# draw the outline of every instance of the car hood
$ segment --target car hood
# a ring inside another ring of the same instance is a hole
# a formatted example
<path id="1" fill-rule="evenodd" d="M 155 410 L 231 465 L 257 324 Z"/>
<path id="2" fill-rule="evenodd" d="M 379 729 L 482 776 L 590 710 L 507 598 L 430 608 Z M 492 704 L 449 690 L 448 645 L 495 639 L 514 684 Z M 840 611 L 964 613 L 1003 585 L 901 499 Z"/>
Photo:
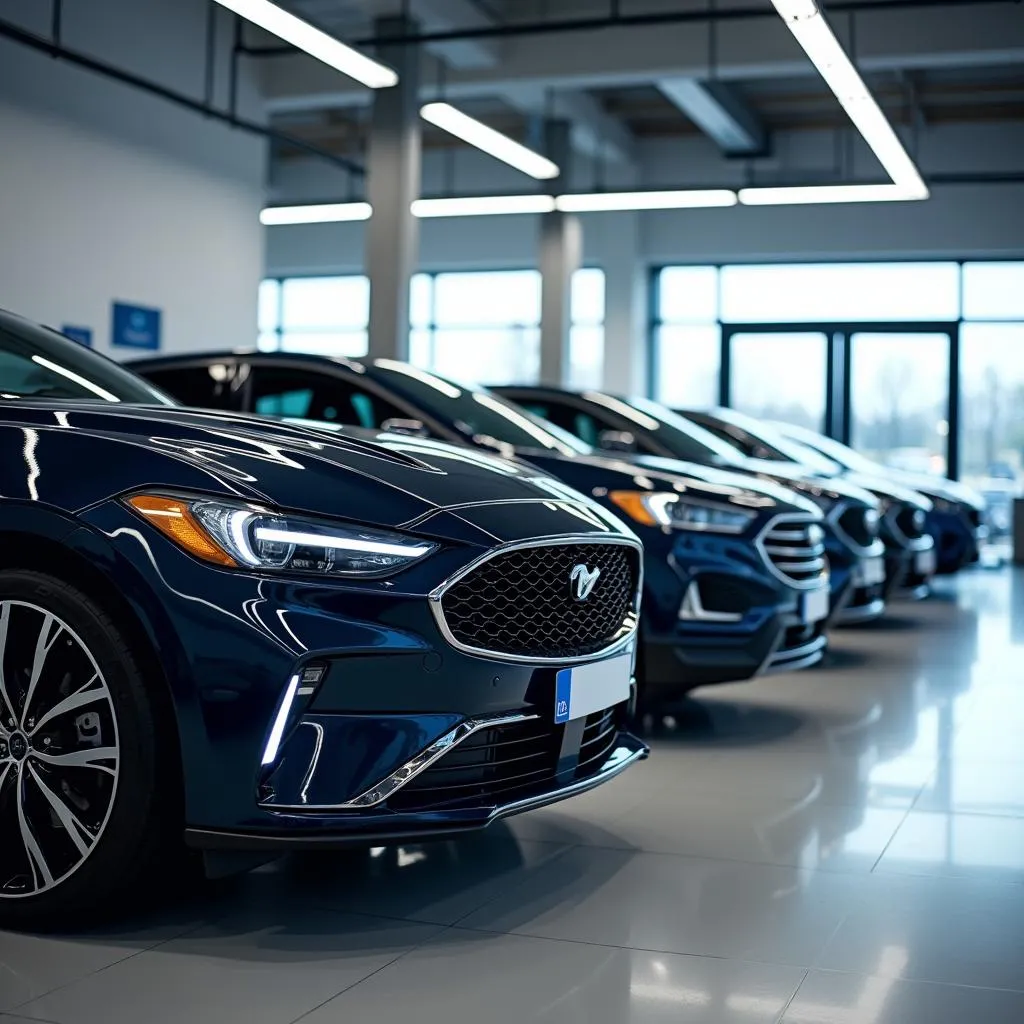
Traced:
<path id="1" fill-rule="evenodd" d="M 878 502 L 870 491 L 846 479 L 822 477 L 801 464 L 747 458 L 743 460 L 743 471 L 754 474 L 760 478 L 773 480 L 813 500 L 822 498 L 828 501 L 843 501 L 877 508 Z"/>
<path id="2" fill-rule="evenodd" d="M 373 440 L 251 416 L 185 409 L 86 402 L 45 403 L 21 401 L 0 404 L 0 446 L 25 454 L 0 471 L 0 490 L 4 495 L 45 501 L 73 512 L 124 493 L 146 487 L 229 495 L 290 510 L 394 527 L 422 522 L 439 511 L 521 503 L 574 506 L 564 523 L 578 529 L 630 532 L 600 506 L 535 468 L 467 448 L 409 436 L 380 434 Z"/>
<path id="3" fill-rule="evenodd" d="M 880 476 L 858 473 L 852 473 L 843 478 L 848 482 L 868 490 L 878 498 L 906 505 L 927 512 L 934 506 L 930 499 L 921 493 L 888 476 Z"/>
<path id="4" fill-rule="evenodd" d="M 521 450 L 520 457 L 586 493 L 616 490 L 670 491 L 698 499 L 775 512 L 807 512 L 818 515 L 817 506 L 789 489 L 741 474 L 666 458 L 642 455 L 584 455 L 569 457 L 543 452 Z"/>
<path id="5" fill-rule="evenodd" d="M 891 475 L 900 484 L 918 491 L 930 499 L 939 499 L 964 505 L 980 512 L 985 511 L 986 503 L 982 495 L 971 487 L 957 481 L 921 474 L 908 473 L 894 470 Z"/>

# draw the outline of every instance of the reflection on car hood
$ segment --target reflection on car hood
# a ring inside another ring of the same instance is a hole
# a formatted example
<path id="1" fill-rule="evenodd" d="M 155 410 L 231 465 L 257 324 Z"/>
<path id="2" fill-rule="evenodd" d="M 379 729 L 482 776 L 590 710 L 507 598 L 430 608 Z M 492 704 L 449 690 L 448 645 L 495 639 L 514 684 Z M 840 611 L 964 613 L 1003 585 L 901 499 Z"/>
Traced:
<path id="1" fill-rule="evenodd" d="M 394 526 L 417 520 L 433 511 L 486 503 L 532 502 L 573 504 L 601 530 L 622 529 L 616 520 L 595 503 L 533 468 L 470 449 L 402 435 L 379 435 L 375 441 L 250 416 L 183 409 L 90 402 L 19 402 L 0 403 L 0 443 L 5 451 L 20 452 L 25 456 L 0 465 L 0 490 L 5 496 L 50 502 L 74 510 L 130 490 L 159 486 L 229 495 L 293 510 Z"/>
<path id="2" fill-rule="evenodd" d="M 907 486 L 900 480 L 884 475 L 851 473 L 843 479 L 849 482 L 870 491 L 878 497 L 911 506 L 926 512 L 931 510 L 933 506 L 931 500 L 923 494 Z"/>
<path id="3" fill-rule="evenodd" d="M 746 470 L 762 478 L 772 479 L 805 495 L 853 503 L 859 503 L 873 507 L 877 506 L 877 500 L 869 491 L 845 479 L 822 477 L 799 464 L 747 458 L 743 461 Z"/>
<path id="4" fill-rule="evenodd" d="M 944 478 L 893 470 L 892 475 L 900 484 L 919 491 L 931 499 L 938 498 L 947 501 L 963 504 L 978 511 L 984 511 L 986 504 L 982 495 L 972 488 L 962 483 Z"/>
<path id="5" fill-rule="evenodd" d="M 799 511 L 819 515 L 817 506 L 790 490 L 735 473 L 656 456 L 598 454 L 572 457 L 558 456 L 544 452 L 522 451 L 521 457 L 565 481 L 575 488 L 589 492 L 628 489 L 650 491 L 669 491 L 697 499 L 775 512 Z"/>

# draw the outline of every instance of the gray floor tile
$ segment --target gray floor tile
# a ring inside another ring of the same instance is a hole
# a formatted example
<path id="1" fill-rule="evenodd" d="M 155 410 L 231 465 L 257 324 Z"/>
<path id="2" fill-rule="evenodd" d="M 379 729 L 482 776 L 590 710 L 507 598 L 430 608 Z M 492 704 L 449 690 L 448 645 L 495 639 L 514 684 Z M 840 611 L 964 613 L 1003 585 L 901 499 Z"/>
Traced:
<path id="1" fill-rule="evenodd" d="M 941 984 L 902 981 L 888 977 L 811 971 L 782 1019 L 784 1024 L 963 1024 L 972 1020 L 989 1024 L 1017 1024 L 1024 1019 L 1024 993 Z"/>
<path id="2" fill-rule="evenodd" d="M 668 1024 L 687 1019 L 727 1024 L 766 1024 L 776 1021 L 804 975 L 796 968 L 620 949 L 516 936 L 487 936 L 454 928 L 314 1012 L 301 1024 L 332 1024 L 369 1019 L 381 1024 L 449 1024 L 453 1022 L 485 1021 L 500 1024 L 537 1021 L 555 1024 Z"/>
<path id="3" fill-rule="evenodd" d="M 266 916 L 255 910 L 221 921 L 73 983 L 19 1008 L 21 1013 L 70 1024 L 221 1024 L 228 1021 L 250 1024 L 287 1024 L 436 934 L 437 926 L 312 910 Z"/>

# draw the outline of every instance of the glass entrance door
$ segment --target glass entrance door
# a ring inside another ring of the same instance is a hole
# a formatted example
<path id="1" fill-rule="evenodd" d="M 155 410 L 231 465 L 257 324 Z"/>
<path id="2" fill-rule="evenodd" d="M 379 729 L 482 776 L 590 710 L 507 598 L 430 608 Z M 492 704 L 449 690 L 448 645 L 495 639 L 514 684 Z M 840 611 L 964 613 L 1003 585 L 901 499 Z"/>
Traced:
<path id="1" fill-rule="evenodd" d="M 728 402 L 733 408 L 760 418 L 783 421 L 818 431 L 824 429 L 827 391 L 828 335 L 823 331 L 766 331 L 732 328 L 727 335 L 729 373 L 728 378 Z"/>
<path id="2" fill-rule="evenodd" d="M 949 332 L 876 331 L 852 330 L 849 335 L 850 357 L 850 442 L 858 451 L 887 465 L 906 471 L 943 476 L 947 474 L 951 410 L 949 369 L 952 338 Z"/>

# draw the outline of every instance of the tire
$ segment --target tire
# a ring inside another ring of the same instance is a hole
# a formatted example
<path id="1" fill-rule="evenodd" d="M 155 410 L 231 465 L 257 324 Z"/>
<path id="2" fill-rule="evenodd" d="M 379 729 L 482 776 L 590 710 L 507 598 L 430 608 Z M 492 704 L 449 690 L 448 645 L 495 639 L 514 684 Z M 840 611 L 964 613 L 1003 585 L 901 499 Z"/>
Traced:
<path id="1" fill-rule="evenodd" d="M 180 841 L 181 821 L 173 795 L 178 759 L 166 730 L 159 728 L 155 695 L 149 692 L 139 667 L 141 660 L 114 619 L 86 593 L 50 575 L 24 570 L 0 570 L 0 922 L 2 926 L 43 930 L 93 924 L 119 910 Z"/>

